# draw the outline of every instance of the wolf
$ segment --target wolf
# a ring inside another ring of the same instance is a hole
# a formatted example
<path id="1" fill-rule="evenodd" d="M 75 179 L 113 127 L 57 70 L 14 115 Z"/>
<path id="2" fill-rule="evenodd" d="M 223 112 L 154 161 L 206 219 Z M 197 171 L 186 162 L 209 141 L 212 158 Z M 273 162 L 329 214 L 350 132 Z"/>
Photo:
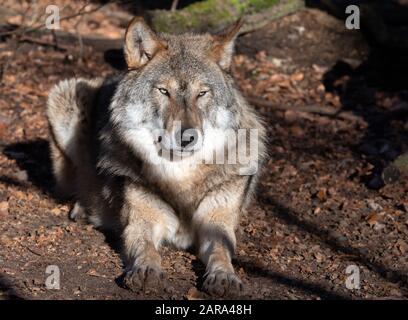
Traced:
<path id="1" fill-rule="evenodd" d="M 236 246 L 236 231 L 241 213 L 245 212 L 253 194 L 265 153 L 265 128 L 257 114 L 247 103 L 237 88 L 231 74 L 234 43 L 243 21 L 239 21 L 217 34 L 195 34 L 189 33 L 176 35 L 157 33 L 141 18 L 135 17 L 127 28 L 124 41 L 124 54 L 128 70 L 116 76 L 90 79 L 76 78 L 61 81 L 49 93 L 47 112 L 51 135 L 50 148 L 57 191 L 62 195 L 76 199 L 69 216 L 74 220 L 84 217 L 96 227 L 117 232 L 121 237 L 124 265 L 123 284 L 134 292 L 163 286 L 165 279 L 161 266 L 160 246 L 166 243 L 182 250 L 193 248 L 206 267 L 203 289 L 211 295 L 220 296 L 240 293 L 243 289 L 242 281 L 235 273 L 231 260 Z M 240 143 L 227 138 L 240 130 L 254 130 L 257 138 L 251 139 L 248 134 Z M 245 147 L 246 163 L 230 161 L 240 153 L 239 144 Z M 215 154 L 220 154 L 224 161 L 207 161 Z M 257 149 L 248 153 L 249 146 L 255 143 Z"/>

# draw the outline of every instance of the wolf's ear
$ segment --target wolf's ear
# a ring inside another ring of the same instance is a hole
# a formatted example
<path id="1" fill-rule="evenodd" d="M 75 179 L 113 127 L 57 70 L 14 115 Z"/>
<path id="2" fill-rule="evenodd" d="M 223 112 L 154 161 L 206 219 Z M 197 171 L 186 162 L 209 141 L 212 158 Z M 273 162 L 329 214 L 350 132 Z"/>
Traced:
<path id="1" fill-rule="evenodd" d="M 211 48 L 211 52 L 212 56 L 223 70 L 228 70 L 230 67 L 234 50 L 234 43 L 239 31 L 242 26 L 244 22 L 242 18 L 233 24 L 225 29 L 219 34 L 213 36 L 214 43 Z"/>
<path id="2" fill-rule="evenodd" d="M 151 60 L 156 53 L 161 50 L 166 49 L 167 46 L 145 22 L 143 18 L 139 17 L 135 17 L 130 23 L 126 31 L 125 38 L 124 52 L 126 61 L 129 69 L 136 69 L 146 64 L 150 60 Z"/>

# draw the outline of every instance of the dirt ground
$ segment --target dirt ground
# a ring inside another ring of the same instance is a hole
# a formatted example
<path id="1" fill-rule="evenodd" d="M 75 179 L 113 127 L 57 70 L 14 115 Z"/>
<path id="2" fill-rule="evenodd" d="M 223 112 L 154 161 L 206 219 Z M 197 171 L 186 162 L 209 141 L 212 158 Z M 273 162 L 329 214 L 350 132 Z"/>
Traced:
<path id="1" fill-rule="evenodd" d="M 262 29 L 239 38 L 233 72 L 242 91 L 247 95 L 262 97 L 275 105 L 316 106 L 341 109 L 351 116 L 343 119 L 296 111 L 277 111 L 272 107 L 256 107 L 267 123 L 269 136 L 269 156 L 261 177 L 256 197 L 246 215 L 242 217 L 238 234 L 238 245 L 233 263 L 246 287 L 243 297 L 251 299 L 408 299 L 408 216 L 407 179 L 401 178 L 393 184 L 383 184 L 380 173 L 385 166 L 408 148 L 408 126 L 406 114 L 399 112 L 408 102 L 408 90 L 403 75 L 405 66 L 396 52 L 382 52 L 371 48 L 359 32 L 346 30 L 342 22 L 319 10 L 307 9 L 272 23 Z M 80 63 L 75 46 L 71 52 L 33 43 L 24 43 L 15 49 L 10 42 L 0 42 L 0 63 L 8 65 L 3 74 L 0 99 L 0 298 L 49 299 L 187 299 L 208 298 L 200 291 L 204 268 L 194 254 L 163 247 L 163 266 L 174 292 L 135 294 L 121 287 L 122 265 L 113 239 L 88 225 L 73 223 L 68 218 L 69 204 L 54 199 L 47 140 L 49 136 L 45 113 L 46 93 L 60 79 L 76 76 L 90 77 L 113 74 L 117 71 L 108 64 L 103 54 L 85 49 Z M 57 265 L 61 272 L 61 287 L 58 291 L 45 288 L 46 270 L 48 265 Z M 351 265 L 359 267 L 360 289 L 348 289 L 346 268 Z"/>

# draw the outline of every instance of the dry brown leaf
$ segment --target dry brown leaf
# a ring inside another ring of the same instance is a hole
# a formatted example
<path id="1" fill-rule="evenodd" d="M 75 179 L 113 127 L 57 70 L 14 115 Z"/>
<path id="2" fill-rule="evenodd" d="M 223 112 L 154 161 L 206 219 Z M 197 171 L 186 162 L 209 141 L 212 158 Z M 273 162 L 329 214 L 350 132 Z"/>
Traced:
<path id="1" fill-rule="evenodd" d="M 15 25 L 21 25 L 23 18 L 23 16 L 21 15 L 14 15 L 16 16 L 12 16 L 8 18 L 7 19 L 7 23 Z"/>
<path id="2" fill-rule="evenodd" d="M 319 263 L 323 262 L 325 257 L 324 256 L 324 255 L 319 252 L 315 252 L 317 253 L 314 253 L 314 257 L 315 257 L 317 262 Z"/>
<path id="3" fill-rule="evenodd" d="M 299 138 L 304 137 L 305 132 L 304 131 L 300 126 L 294 125 L 296 126 L 292 126 L 290 129 L 291 134 L 295 137 Z"/>
<path id="4" fill-rule="evenodd" d="M 57 206 L 55 209 L 54 207 L 51 211 L 52 214 L 58 216 L 61 214 L 61 208 L 60 210 Z"/>
<path id="5" fill-rule="evenodd" d="M 408 245 L 404 240 L 400 239 L 396 242 L 396 244 L 395 245 L 400 252 L 405 255 L 408 251 Z"/>
<path id="6" fill-rule="evenodd" d="M 2 201 L 4 202 L 0 202 L 0 218 L 5 217 L 8 215 L 9 211 L 9 205 L 7 201 Z"/>
<path id="7" fill-rule="evenodd" d="M 299 73 L 292 74 L 290 77 L 291 80 L 294 81 L 299 82 L 297 81 L 302 81 L 304 78 L 304 74 L 301 72 L 297 72 Z"/>
<path id="8" fill-rule="evenodd" d="M 191 287 L 188 291 L 185 297 L 189 300 L 202 300 L 202 298 L 201 294 L 195 287 Z"/>
<path id="9" fill-rule="evenodd" d="M 99 273 L 94 269 L 90 269 L 86 274 L 91 276 L 98 277 L 103 277 L 103 278 L 107 276 L 102 275 Z"/>
<path id="10" fill-rule="evenodd" d="M 325 202 L 327 199 L 327 190 L 326 188 L 322 188 L 316 193 L 316 197 L 322 202 Z"/>

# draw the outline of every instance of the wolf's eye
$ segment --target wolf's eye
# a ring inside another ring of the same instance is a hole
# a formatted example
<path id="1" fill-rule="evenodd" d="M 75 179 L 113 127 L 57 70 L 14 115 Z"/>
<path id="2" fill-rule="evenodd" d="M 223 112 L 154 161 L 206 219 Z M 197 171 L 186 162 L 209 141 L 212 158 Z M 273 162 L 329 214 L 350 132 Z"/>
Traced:
<path id="1" fill-rule="evenodd" d="M 158 88 L 160 92 L 164 95 L 168 96 L 169 98 L 170 95 L 167 89 L 163 88 Z"/>
<path id="2" fill-rule="evenodd" d="M 199 92 L 199 94 L 197 96 L 197 98 L 202 97 L 209 91 L 203 91 Z"/>

